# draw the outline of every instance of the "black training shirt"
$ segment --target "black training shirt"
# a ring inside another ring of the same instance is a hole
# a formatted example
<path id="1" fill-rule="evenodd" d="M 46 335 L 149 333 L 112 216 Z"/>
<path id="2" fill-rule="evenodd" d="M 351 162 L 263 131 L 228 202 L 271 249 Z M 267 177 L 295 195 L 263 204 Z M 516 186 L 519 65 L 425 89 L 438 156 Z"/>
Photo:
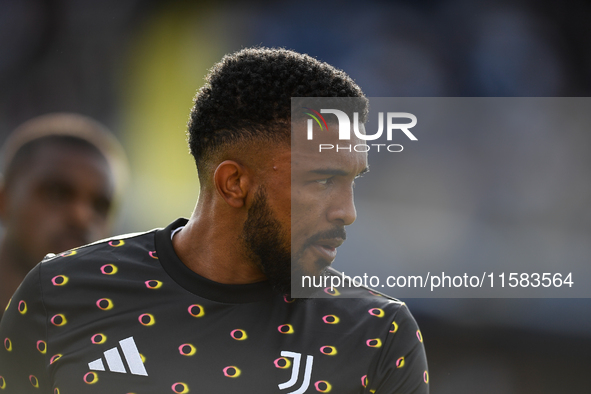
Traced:
<path id="1" fill-rule="evenodd" d="M 327 298 L 294 301 L 275 292 L 267 282 L 243 285 L 224 285 L 203 278 L 186 267 L 175 254 L 171 240 L 171 231 L 185 224 L 186 219 L 179 219 L 166 228 L 102 241 L 46 259 L 31 271 L 10 302 L 0 326 L 0 394 L 66 394 L 97 393 L 105 394 L 192 393 L 337 393 L 428 393 L 428 373 L 421 333 L 404 303 L 381 295 L 374 295 L 364 288 L 343 289 Z M 365 298 L 343 298 L 345 292 L 358 292 Z"/>

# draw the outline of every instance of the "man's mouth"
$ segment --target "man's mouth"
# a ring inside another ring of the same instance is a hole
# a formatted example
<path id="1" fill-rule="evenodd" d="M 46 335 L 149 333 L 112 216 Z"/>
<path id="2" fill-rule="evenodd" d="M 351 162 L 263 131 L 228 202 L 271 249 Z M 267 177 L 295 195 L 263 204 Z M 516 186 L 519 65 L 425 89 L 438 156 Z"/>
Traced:
<path id="1" fill-rule="evenodd" d="M 56 239 L 53 245 L 55 251 L 51 251 L 54 253 L 62 252 L 70 249 L 84 245 L 89 243 L 89 237 L 83 234 L 70 232 L 62 235 Z"/>
<path id="2" fill-rule="evenodd" d="M 327 239 L 316 241 L 312 246 L 322 257 L 325 260 L 332 262 L 336 257 L 337 251 L 336 249 L 344 242 L 344 238 L 335 238 L 331 239 Z"/>

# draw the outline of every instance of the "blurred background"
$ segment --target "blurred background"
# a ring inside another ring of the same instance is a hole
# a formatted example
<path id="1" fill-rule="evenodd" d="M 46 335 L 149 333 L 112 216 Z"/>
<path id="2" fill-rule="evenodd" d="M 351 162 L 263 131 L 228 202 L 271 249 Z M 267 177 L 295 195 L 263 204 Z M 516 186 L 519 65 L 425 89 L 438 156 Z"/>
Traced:
<path id="1" fill-rule="evenodd" d="M 348 72 L 370 97 L 437 97 L 464 96 L 517 97 L 591 96 L 591 3 L 584 1 L 470 1 L 466 0 L 334 1 L 284 1 L 0 0 L 0 140 L 25 120 L 48 112 L 71 111 L 94 117 L 111 128 L 123 143 L 130 158 L 131 176 L 113 232 L 141 231 L 164 226 L 179 216 L 190 216 L 198 191 L 196 172 L 185 141 L 185 128 L 194 95 L 208 69 L 226 53 L 251 45 L 280 46 L 309 54 Z M 591 364 L 591 301 L 587 299 L 405 299 L 422 329 L 430 365 L 432 393 L 588 393 Z M 483 188 L 463 226 L 476 228 L 484 222 L 495 224 L 511 238 L 511 217 L 525 211 L 532 221 L 543 220 L 544 228 L 573 228 L 580 238 L 578 245 L 590 244 L 590 181 L 587 176 L 589 151 L 591 134 L 579 133 L 576 139 L 563 138 L 559 130 L 546 138 L 559 143 L 562 158 L 574 151 L 584 159 L 574 173 L 561 171 L 559 155 L 549 168 L 518 171 L 510 184 L 520 188 L 519 206 L 503 188 Z M 494 155 L 495 139 L 484 133 L 476 133 L 469 138 L 441 141 L 451 153 L 444 157 L 436 149 L 421 149 L 422 156 L 406 156 L 405 165 L 430 162 L 415 188 L 357 189 L 360 200 L 386 193 L 390 202 L 413 219 L 437 210 L 439 214 L 454 213 L 462 188 L 437 176 L 444 172 L 470 173 L 470 162 L 479 158 L 470 147 L 481 146 L 480 154 Z M 467 249 L 490 257 L 491 243 L 474 231 L 463 243 Z M 529 152 L 526 137 L 505 136 L 512 139 L 513 158 Z M 492 168 L 487 174 L 468 173 L 475 189 L 496 174 Z M 572 176 L 581 187 L 564 192 L 560 181 L 565 176 Z M 399 264 L 409 264 L 423 252 L 418 244 L 415 257 L 399 258 Z M 376 163 L 375 168 L 385 168 L 393 163 Z"/>

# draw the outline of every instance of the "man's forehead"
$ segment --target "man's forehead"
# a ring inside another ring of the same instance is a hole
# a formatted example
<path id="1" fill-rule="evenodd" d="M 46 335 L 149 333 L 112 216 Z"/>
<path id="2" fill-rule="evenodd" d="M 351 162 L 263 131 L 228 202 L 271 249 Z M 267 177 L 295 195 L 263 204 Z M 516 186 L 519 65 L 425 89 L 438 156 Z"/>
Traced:
<path id="1" fill-rule="evenodd" d="M 29 164 L 32 168 L 43 167 L 41 168 L 63 165 L 68 162 L 71 165 L 79 163 L 83 164 L 90 163 L 97 166 L 106 167 L 111 171 L 108 161 L 96 148 L 83 144 L 78 145 L 59 141 L 49 141 L 49 142 L 37 145 L 18 153 L 13 161 L 11 167 L 15 165 L 20 166 L 24 164 Z"/>
<path id="2" fill-rule="evenodd" d="M 303 127 L 298 125 L 292 128 L 291 162 L 292 166 L 292 171 L 306 171 L 320 174 L 333 175 L 357 175 L 367 171 L 367 152 L 355 150 L 355 146 L 363 142 L 355 136 L 349 140 L 339 140 L 338 133 L 336 130 L 331 131 L 327 130 L 320 131 L 314 134 L 314 139 L 309 140 Z M 321 145 L 324 146 L 331 145 L 332 149 L 321 149 Z"/>
<path id="3" fill-rule="evenodd" d="M 103 156 L 90 150 L 78 149 L 71 147 L 47 146 L 32 155 L 27 172 L 30 176 L 40 180 L 66 182 L 77 184 L 81 179 L 90 177 L 95 183 L 103 185 L 102 187 L 109 189 L 109 194 L 114 186 L 114 179 L 110 166 Z"/>

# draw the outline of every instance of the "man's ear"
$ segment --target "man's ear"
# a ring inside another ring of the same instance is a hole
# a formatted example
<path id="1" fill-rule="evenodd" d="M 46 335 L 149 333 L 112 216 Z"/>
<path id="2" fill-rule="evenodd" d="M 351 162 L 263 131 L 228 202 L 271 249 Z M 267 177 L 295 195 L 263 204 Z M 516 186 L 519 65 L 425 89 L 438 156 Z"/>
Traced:
<path id="1" fill-rule="evenodd" d="M 214 181 L 217 192 L 232 208 L 241 208 L 245 205 L 251 183 L 250 174 L 244 166 L 233 160 L 226 160 L 219 164 L 214 173 Z"/>

